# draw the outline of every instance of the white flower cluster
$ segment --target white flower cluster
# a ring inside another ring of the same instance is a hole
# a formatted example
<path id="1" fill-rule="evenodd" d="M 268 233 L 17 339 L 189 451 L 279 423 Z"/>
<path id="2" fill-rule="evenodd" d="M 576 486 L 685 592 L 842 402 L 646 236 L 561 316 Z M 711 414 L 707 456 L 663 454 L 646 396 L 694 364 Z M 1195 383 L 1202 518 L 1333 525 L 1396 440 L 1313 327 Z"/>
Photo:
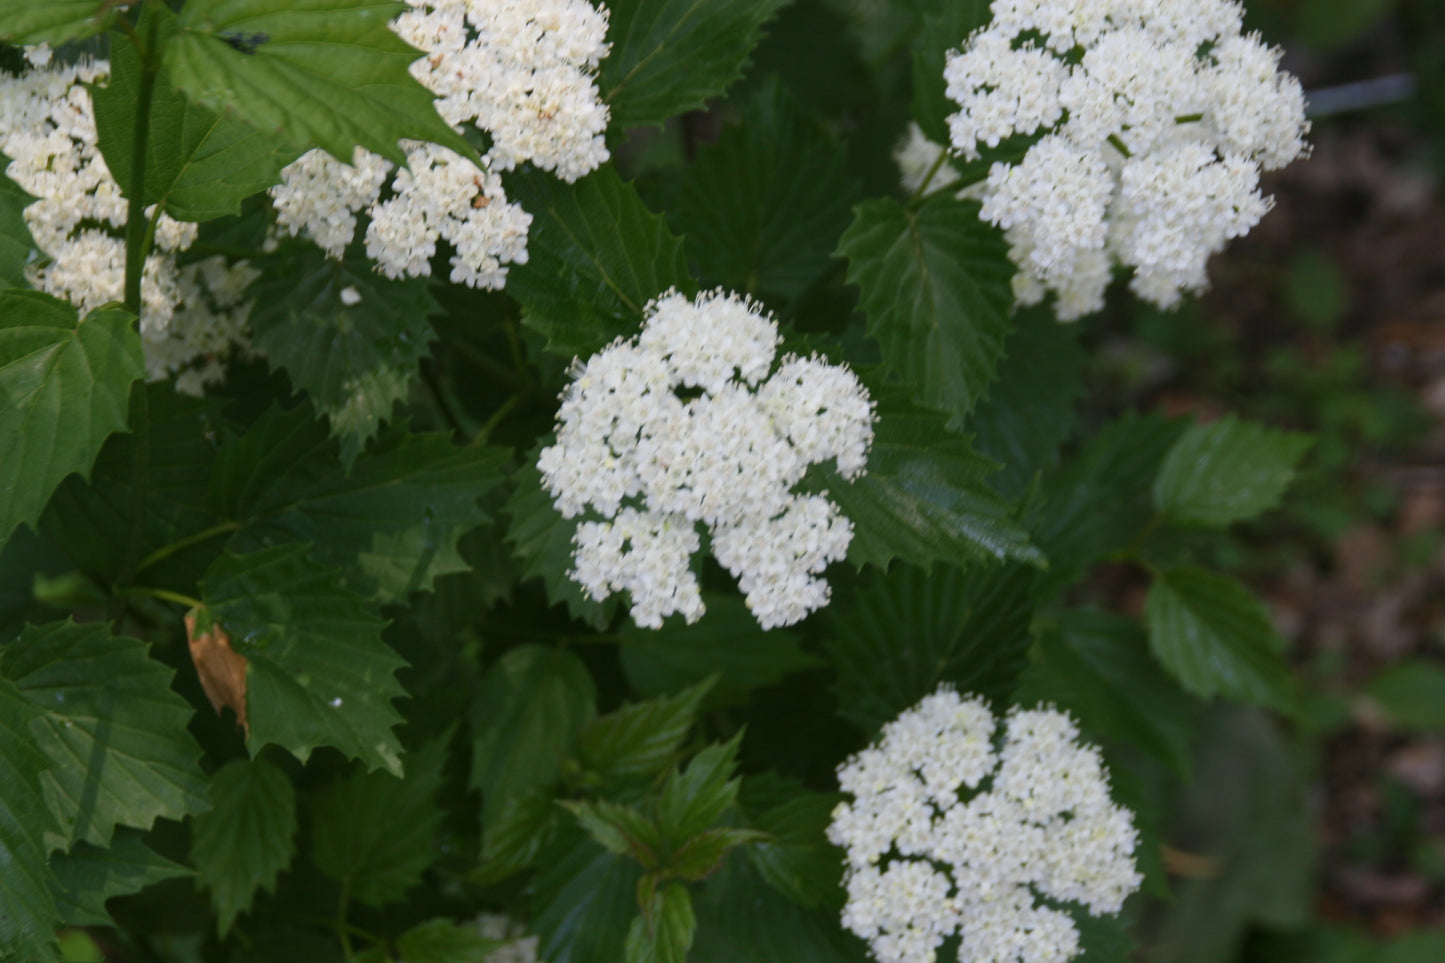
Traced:
<path id="1" fill-rule="evenodd" d="M 839 472 L 849 480 L 863 474 L 873 436 L 873 404 L 854 373 L 816 357 L 785 356 L 773 371 L 779 339 L 776 322 L 751 302 L 718 290 L 690 299 L 672 292 L 647 305 L 647 321 L 638 338 L 617 341 L 578 367 L 558 410 L 556 444 L 541 451 L 538 467 L 559 511 L 570 519 L 591 508 L 607 520 L 580 522 L 574 541 L 574 570 L 568 574 L 597 601 L 622 590 L 631 595 L 633 619 L 641 626 L 659 628 L 664 617 L 679 611 L 692 623 L 705 609 L 690 561 L 700 547 L 699 522 L 710 531 L 712 553 L 739 581 L 749 607 L 764 629 L 794 623 L 829 602 L 830 586 L 818 576 L 830 562 L 843 559 L 852 537 L 852 524 L 825 495 L 793 494 L 809 465 L 835 458 Z"/>
<path id="2" fill-rule="evenodd" d="M 866 940 L 881 963 L 932 963 L 938 946 L 957 933 L 961 938 L 959 960 L 965 963 L 1063 963 L 1080 953 L 1079 933 L 1070 916 L 1036 899 L 1077 903 L 1093 915 L 1116 913 L 1142 880 L 1132 857 L 1138 840 L 1131 813 L 1111 801 L 1107 774 L 1096 748 L 1078 743 L 1079 732 L 1068 714 L 1046 708 L 1010 711 L 999 742 L 995 717 L 981 698 L 963 698 L 945 686 L 885 726 L 879 741 L 848 760 L 839 770 L 840 788 L 854 799 L 836 808 L 827 837 L 846 850 L 844 925 Z"/>
<path id="3" fill-rule="evenodd" d="M 475 920 L 477 931 L 485 939 L 506 942 L 503 946 L 490 952 L 480 963 L 539 963 L 539 937 L 527 935 L 525 926 L 505 914 L 482 913 Z"/>
<path id="4" fill-rule="evenodd" d="M 92 103 L 85 85 L 103 83 L 109 75 L 108 61 L 87 59 L 68 65 L 53 63 L 49 49 L 42 46 L 26 50 L 34 69 L 15 77 L 0 73 L 0 151 L 12 159 L 5 172 L 13 182 L 38 199 L 24 209 L 23 217 L 43 256 L 26 266 L 27 279 L 37 289 L 66 300 L 83 313 L 123 298 L 128 204 L 100 153 Z M 153 249 L 143 269 L 140 326 L 150 379 L 177 375 L 177 388 L 194 393 L 222 376 L 220 361 L 234 346 L 246 351 L 245 321 L 250 309 L 242 294 L 254 273 L 243 264 L 230 267 L 220 258 L 180 267 L 175 256 L 195 242 L 197 226 L 162 215 L 157 219 Z"/>
<path id="5" fill-rule="evenodd" d="M 468 124 L 490 135 L 492 145 L 479 166 L 445 148 L 423 142 L 404 142 L 408 165 L 391 178 L 392 197 L 380 200 L 393 165 L 377 155 L 358 149 L 349 166 L 315 149 L 283 170 L 281 183 L 271 190 L 279 224 L 293 235 L 305 234 L 333 257 L 339 257 L 355 235 L 361 211 L 370 215 L 365 237 L 367 253 L 386 277 L 426 276 L 439 239 L 453 246 L 451 281 L 479 288 L 503 288 L 508 265 L 527 261 L 526 241 L 531 218 L 519 205 L 508 202 L 497 173 L 528 161 L 573 182 L 609 159 L 604 139 L 609 109 L 600 101 L 594 75 L 606 52 L 607 11 L 580 0 L 408 0 L 411 7 L 396 18 L 391 29 L 426 55 L 413 63 L 412 74 L 437 96 L 436 107 L 443 118 L 460 132 Z"/>
<path id="6" fill-rule="evenodd" d="M 1296 79 L 1278 70 L 1280 53 L 1241 29 L 1242 7 L 1234 0 L 992 0 L 992 23 L 970 35 L 962 50 L 950 54 L 945 71 L 948 96 L 962 108 L 949 119 L 952 149 L 973 160 L 1011 136 L 1043 134 L 1018 164 L 994 163 L 982 192 L 984 219 L 1003 229 L 1019 271 L 1013 283 L 1020 302 L 1035 303 L 1054 291 L 1060 319 L 1073 319 L 1099 309 L 1115 262 L 1134 268 L 1131 286 L 1138 296 L 1167 309 L 1185 292 L 1207 287 L 1206 261 L 1231 239 L 1249 232 L 1270 206 L 1259 190 L 1260 171 L 1279 168 L 1306 152 L 1303 92 Z"/>

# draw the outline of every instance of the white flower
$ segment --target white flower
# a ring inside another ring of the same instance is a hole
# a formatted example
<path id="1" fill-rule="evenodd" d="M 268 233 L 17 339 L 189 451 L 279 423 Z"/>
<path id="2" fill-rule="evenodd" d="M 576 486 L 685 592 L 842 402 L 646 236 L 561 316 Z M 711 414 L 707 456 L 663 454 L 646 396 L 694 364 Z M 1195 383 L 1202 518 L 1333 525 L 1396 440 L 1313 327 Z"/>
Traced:
<path id="1" fill-rule="evenodd" d="M 962 963 L 1066 962 L 1080 951 L 1077 927 L 1066 913 L 1036 903 L 1036 895 L 1078 904 L 1093 915 L 1115 914 L 1142 880 L 1133 863 L 1137 837 L 1131 814 L 1111 801 L 1107 775 L 1097 748 L 1079 743 L 1079 733 L 1069 715 L 1049 708 L 1010 711 L 1000 739 L 995 718 L 983 700 L 941 688 L 885 726 L 877 742 L 848 760 L 838 772 L 840 789 L 854 798 L 836 808 L 827 837 L 846 851 L 844 925 L 868 942 L 880 963 L 931 963 L 944 940 L 960 934 Z"/>
<path id="2" fill-rule="evenodd" d="M 607 12 L 581 0 L 408 0 L 410 7 L 392 22 L 393 31 L 426 54 L 412 63 L 411 74 L 435 94 L 438 113 L 460 133 L 469 125 L 490 135 L 492 146 L 478 166 L 440 145 L 403 141 L 408 164 L 391 179 L 392 196 L 381 200 L 392 166 L 379 156 L 358 149 L 350 166 L 314 149 L 283 170 L 281 183 L 271 191 L 280 224 L 294 234 L 305 233 L 333 257 L 340 257 L 355 235 L 360 213 L 367 213 L 366 250 L 380 272 L 391 278 L 426 276 L 440 240 L 453 248 L 451 281 L 477 288 L 499 289 L 505 285 L 508 265 L 525 263 L 530 214 L 508 201 L 497 173 L 528 162 L 573 182 L 609 159 L 604 137 L 609 114 L 596 86 L 595 73 L 606 52 Z"/>
<path id="3" fill-rule="evenodd" d="M 372 210 L 366 241 L 367 252 L 382 274 L 392 278 L 430 275 L 430 261 L 440 237 L 453 245 L 451 281 L 481 288 L 501 288 L 505 283 L 505 264 L 527 262 L 526 239 L 532 217 L 516 205 L 507 202 L 498 175 L 486 172 L 447 148 L 424 142 L 408 142 L 408 167 L 397 172 L 393 185 L 395 195 Z"/>
<path id="4" fill-rule="evenodd" d="M 950 55 L 945 70 L 948 96 L 962 108 L 949 118 L 952 150 L 971 160 L 1015 135 L 1044 134 L 1017 164 L 995 163 L 982 192 L 984 219 L 1003 229 L 1019 272 L 1013 287 L 1020 302 L 1033 303 L 1054 292 L 1060 319 L 1070 320 L 1100 308 L 1113 262 L 1134 269 L 1133 290 L 1148 301 L 1171 308 L 1185 292 L 1207 287 L 1206 260 L 1233 238 L 1248 232 L 1269 208 L 1258 187 L 1260 171 L 1279 168 L 1306 152 L 1303 93 L 1296 79 L 1278 71 L 1279 53 L 1242 29 L 1242 7 L 1233 0 L 993 0 L 991 22 Z"/>
<path id="5" fill-rule="evenodd" d="M 537 936 L 529 936 L 523 924 L 503 914 L 482 913 L 475 920 L 476 929 L 483 938 L 496 941 L 506 941 L 504 945 L 490 952 L 480 963 L 539 963 L 539 942 Z"/>
<path id="6" fill-rule="evenodd" d="M 5 174 L 37 199 L 23 210 L 24 219 L 44 257 L 26 265 L 26 278 L 36 289 L 71 302 L 82 314 L 124 297 L 125 230 L 129 206 L 101 155 L 88 85 L 105 83 L 109 73 L 108 61 L 84 59 L 72 64 L 54 64 L 48 47 L 26 48 L 26 59 L 36 68 L 17 76 L 0 74 L 0 151 L 12 159 Z M 243 262 L 233 265 L 218 257 L 179 267 L 176 255 L 190 247 L 197 235 L 197 225 L 162 215 L 156 221 L 154 244 L 142 270 L 140 329 L 149 379 L 175 377 L 178 390 L 195 394 L 223 377 L 222 361 L 234 350 L 246 353 L 249 340 L 246 323 L 250 308 L 243 291 L 257 273 Z"/>
<path id="7" fill-rule="evenodd" d="M 645 327 L 635 339 L 618 341 L 576 367 L 558 412 L 556 442 L 539 453 L 538 468 L 559 512 L 569 519 L 591 510 L 606 520 L 581 522 L 575 538 L 572 577 L 596 600 L 624 590 L 631 596 L 632 616 L 639 625 L 656 628 L 673 612 L 693 622 L 705 610 L 689 560 L 700 548 L 699 523 L 710 530 L 713 554 L 738 580 L 750 609 L 764 628 L 792 624 L 829 601 L 829 587 L 819 574 L 846 555 L 853 526 L 825 496 L 793 493 L 809 466 L 833 459 L 845 479 L 863 473 L 872 439 L 873 405 L 853 372 L 814 357 L 785 356 L 773 372 L 779 339 L 776 323 L 753 303 L 717 290 L 691 299 L 672 292 L 647 305 Z"/>
<path id="8" fill-rule="evenodd" d="M 186 265 L 179 272 L 177 306 L 165 330 L 149 332 L 142 328 L 148 375 L 152 380 L 174 375 L 176 389 L 182 393 L 201 395 L 206 386 L 220 382 L 224 377 L 223 361 L 233 354 L 245 357 L 252 355 L 248 323 L 252 301 L 245 296 L 246 287 L 261 274 L 247 262 L 229 262 L 223 257 L 217 256 Z"/>
<path id="9" fill-rule="evenodd" d="M 353 238 L 357 224 L 357 213 L 376 203 L 391 165 L 383 158 L 357 146 L 350 165 L 344 164 L 322 150 L 310 150 L 281 171 L 281 182 L 270 190 L 277 216 L 277 223 L 293 236 L 304 233 L 330 256 L 339 258 Z"/>

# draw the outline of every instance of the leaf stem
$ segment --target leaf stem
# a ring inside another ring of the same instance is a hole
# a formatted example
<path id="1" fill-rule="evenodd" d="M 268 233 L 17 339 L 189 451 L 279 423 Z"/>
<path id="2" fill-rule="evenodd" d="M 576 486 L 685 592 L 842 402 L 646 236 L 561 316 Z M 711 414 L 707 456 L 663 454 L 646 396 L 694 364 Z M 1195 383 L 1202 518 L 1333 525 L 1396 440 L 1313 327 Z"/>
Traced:
<path id="1" fill-rule="evenodd" d="M 141 291 L 147 243 L 152 229 L 144 215 L 145 201 L 145 172 L 151 106 L 160 64 L 156 56 L 159 17 L 150 16 L 145 44 L 136 44 L 142 67 L 136 110 L 136 121 L 133 136 L 132 166 L 129 188 L 129 203 L 126 226 L 126 252 L 124 298 L 125 307 L 139 318 L 142 302 Z"/>
<path id="2" fill-rule="evenodd" d="M 143 596 L 183 605 L 189 608 L 205 608 L 204 602 L 191 596 L 165 589 L 145 586 L 128 586 L 117 590 L 118 594 L 133 596 Z"/>
<path id="3" fill-rule="evenodd" d="M 536 386 L 530 370 L 527 366 L 515 323 L 508 318 L 503 325 L 514 367 L 518 376 L 529 389 Z"/>
<path id="4" fill-rule="evenodd" d="M 345 959 L 350 963 L 354 960 L 354 952 L 351 940 L 351 929 L 347 919 L 347 914 L 349 899 L 350 879 L 342 881 L 338 901 L 338 908 L 333 927 L 341 943 Z"/>
<path id="5" fill-rule="evenodd" d="M 131 492 L 125 549 L 115 584 L 126 585 L 137 572 L 144 535 L 147 494 L 149 490 L 149 457 L 150 453 L 149 394 L 143 384 L 132 389 L 132 402 L 128 427 L 132 438 L 130 473 Z"/>
<path id="6" fill-rule="evenodd" d="M 920 199 L 920 205 L 942 194 L 956 194 L 975 184 L 986 180 L 988 174 L 987 170 L 981 170 L 973 174 L 960 175 L 956 180 L 940 186 L 929 192 Z"/>
<path id="7" fill-rule="evenodd" d="M 329 930 L 336 930 L 337 920 L 318 915 L 307 914 L 274 908 L 268 911 L 279 917 L 294 922 Z M 345 930 L 350 934 L 380 945 L 386 942 L 385 938 L 380 935 L 348 921 L 344 923 Z"/>
<path id="8" fill-rule="evenodd" d="M 155 550 L 141 560 L 136 569 L 137 574 L 181 551 L 206 541 L 216 536 L 236 530 L 240 523 L 235 521 L 226 521 L 218 524 L 178 540 Z"/>
<path id="9" fill-rule="evenodd" d="M 472 445 L 479 446 L 487 442 L 494 431 L 500 424 L 518 405 L 523 397 L 520 393 L 513 393 L 490 415 L 471 442 Z"/>
<path id="10" fill-rule="evenodd" d="M 912 208 L 917 206 L 925 197 L 925 192 L 938 172 L 947 161 L 948 157 L 947 149 L 942 149 L 939 154 L 908 201 L 908 207 Z"/>
<path id="11" fill-rule="evenodd" d="M 451 404 L 445 394 L 433 366 L 429 363 L 429 359 L 422 359 L 420 365 L 420 371 L 423 382 L 427 388 L 439 412 L 454 434 L 470 441 L 464 428 Z"/>

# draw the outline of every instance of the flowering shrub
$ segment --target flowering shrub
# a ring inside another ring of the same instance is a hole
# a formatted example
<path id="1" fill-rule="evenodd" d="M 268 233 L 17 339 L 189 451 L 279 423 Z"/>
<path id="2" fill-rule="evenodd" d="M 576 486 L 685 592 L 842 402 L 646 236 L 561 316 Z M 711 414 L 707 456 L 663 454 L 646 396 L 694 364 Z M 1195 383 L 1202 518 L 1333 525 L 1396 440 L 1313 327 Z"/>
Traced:
<path id="1" fill-rule="evenodd" d="M 1203 701 L 1217 698 L 1288 711 L 1296 697 L 1266 610 L 1238 580 L 1193 563 L 1179 540 L 1252 518 L 1279 502 L 1307 440 L 1229 417 L 1208 424 L 1130 413 L 1101 424 L 1074 417 L 1087 387 L 1077 318 L 1100 309 L 1117 265 L 1138 297 L 1168 307 L 1206 286 L 1205 260 L 1267 210 L 1257 178 L 1305 152 L 1301 92 L 1231 2 L 927 2 L 869 7 L 904 39 L 847 85 L 816 82 L 818 64 L 844 63 L 857 43 L 829 6 L 773 0 L 134 0 L 0 0 L 0 846 L 0 959 L 238 960 L 418 963 L 1123 959 L 1146 901 L 1165 892 L 1159 810 L 1190 769 L 1189 740 Z M 1103 561 L 1131 565 L 1149 585 L 1141 614 L 1086 609 L 1074 590 Z"/>

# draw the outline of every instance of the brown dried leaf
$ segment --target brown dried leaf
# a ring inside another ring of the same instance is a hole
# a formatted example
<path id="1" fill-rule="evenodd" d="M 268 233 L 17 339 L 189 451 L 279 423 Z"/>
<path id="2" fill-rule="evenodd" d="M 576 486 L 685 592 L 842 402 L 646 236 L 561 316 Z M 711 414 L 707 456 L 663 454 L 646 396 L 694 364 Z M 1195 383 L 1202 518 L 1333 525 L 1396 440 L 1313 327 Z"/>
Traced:
<path id="1" fill-rule="evenodd" d="M 189 647 L 198 676 L 206 695 L 219 715 L 223 706 L 231 708 L 243 729 L 249 735 L 246 698 L 247 692 L 247 660 L 232 649 L 229 637 L 222 626 L 211 619 L 210 614 L 203 609 L 192 609 L 185 617 Z"/>

